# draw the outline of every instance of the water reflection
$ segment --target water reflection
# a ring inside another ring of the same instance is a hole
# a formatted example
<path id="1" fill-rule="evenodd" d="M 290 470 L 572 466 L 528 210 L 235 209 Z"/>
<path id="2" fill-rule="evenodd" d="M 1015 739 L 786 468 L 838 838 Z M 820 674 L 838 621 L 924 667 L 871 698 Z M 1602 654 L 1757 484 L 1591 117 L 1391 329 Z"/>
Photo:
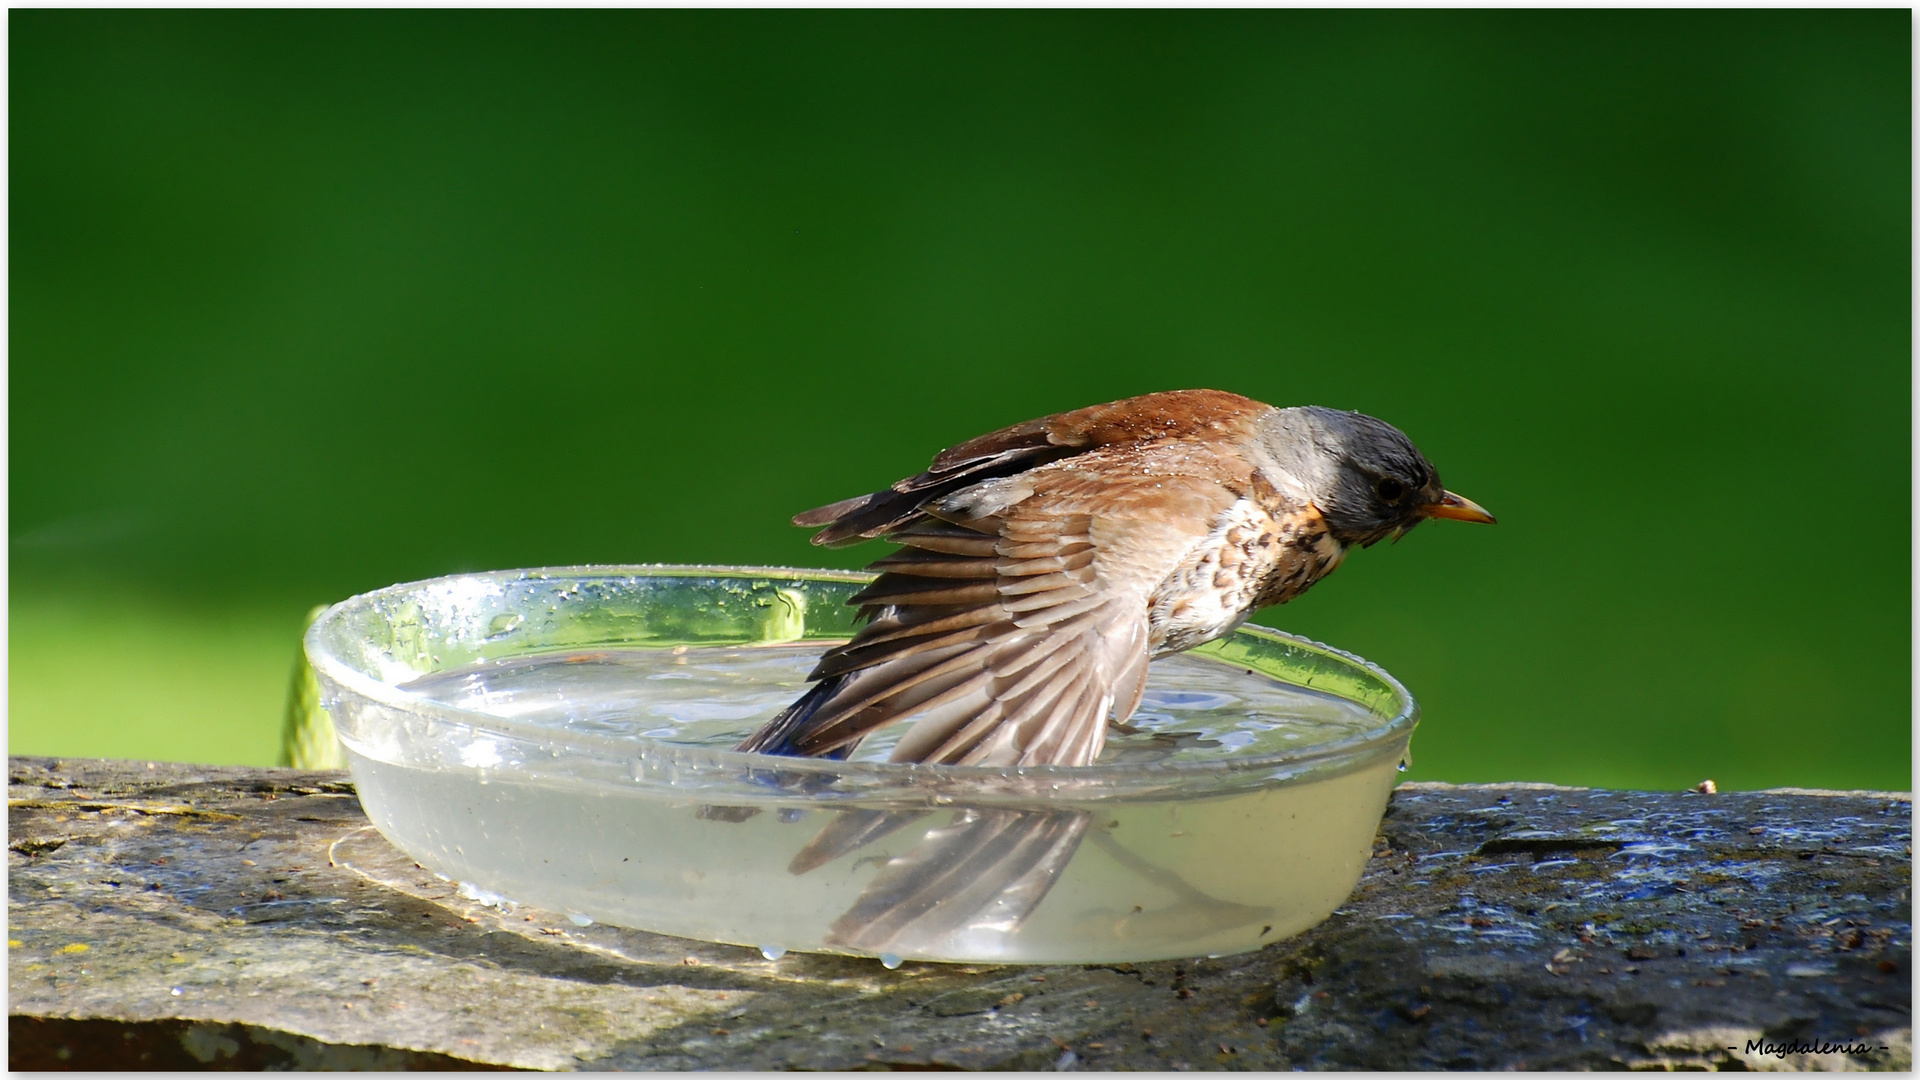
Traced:
<path id="1" fill-rule="evenodd" d="M 1183 920 L 1183 934 L 1204 934 L 1271 918 L 1272 910 L 1220 901 L 1194 888 L 1176 874 L 1148 862 L 1093 825 L 1092 813 L 1081 809 L 974 807 L 955 810 L 950 821 L 927 830 L 903 856 L 878 856 L 883 866 L 853 905 L 832 924 L 823 943 L 865 953 L 929 956 L 998 953 L 1040 905 L 1088 837 L 1119 866 L 1175 894 L 1181 901 L 1164 911 L 1103 912 L 1125 931 L 1154 932 L 1146 923 L 1172 916 Z M 794 875 L 807 874 L 931 815 L 929 810 L 850 810 L 838 812 L 794 857 L 787 868 Z M 1184 747 L 1212 744 L 1193 732 L 1164 732 L 1124 752 L 1132 763 L 1164 759 Z"/>

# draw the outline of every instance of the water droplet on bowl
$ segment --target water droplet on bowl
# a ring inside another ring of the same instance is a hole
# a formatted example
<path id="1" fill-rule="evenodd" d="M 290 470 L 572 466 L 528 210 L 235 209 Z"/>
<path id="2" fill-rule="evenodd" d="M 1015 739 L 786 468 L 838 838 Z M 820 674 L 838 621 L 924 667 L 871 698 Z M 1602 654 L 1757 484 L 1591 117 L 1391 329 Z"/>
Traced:
<path id="1" fill-rule="evenodd" d="M 569 913 L 568 917 L 571 922 L 577 926 L 585 927 L 591 925 L 595 922 L 591 917 L 577 913 Z"/>
<path id="2" fill-rule="evenodd" d="M 890 970 L 899 968 L 903 962 L 902 958 L 896 955 L 889 953 L 881 953 L 878 958 L 884 967 Z"/>
<path id="3" fill-rule="evenodd" d="M 786 954 L 787 948 L 770 945 L 761 945 L 759 949 L 764 958 L 770 961 L 778 960 Z"/>

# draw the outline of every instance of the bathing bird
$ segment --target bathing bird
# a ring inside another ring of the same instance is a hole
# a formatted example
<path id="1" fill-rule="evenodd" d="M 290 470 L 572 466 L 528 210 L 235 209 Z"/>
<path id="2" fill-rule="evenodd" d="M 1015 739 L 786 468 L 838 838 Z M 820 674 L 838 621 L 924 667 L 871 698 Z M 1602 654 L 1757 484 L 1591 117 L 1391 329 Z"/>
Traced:
<path id="1" fill-rule="evenodd" d="M 902 549 L 870 565 L 879 577 L 851 599 L 864 621 L 852 640 L 827 652 L 808 678 L 815 685 L 737 748 L 773 754 L 844 758 L 866 734 L 897 719 L 916 718 L 892 752 L 891 761 L 985 766 L 1088 765 L 1100 755 L 1109 726 L 1124 724 L 1139 704 L 1149 661 L 1228 635 L 1256 610 L 1295 598 L 1339 566 L 1350 548 L 1398 537 L 1431 517 L 1492 524 L 1491 513 L 1442 487 L 1437 470 L 1397 428 L 1370 416 L 1318 406 L 1278 408 L 1220 390 L 1183 390 L 1146 395 L 1035 419 L 978 437 L 941 452 L 927 470 L 879 491 L 800 513 L 794 524 L 817 528 L 813 544 L 836 546 L 882 537 Z"/>
<path id="2" fill-rule="evenodd" d="M 794 524 L 817 528 L 813 543 L 836 546 L 882 537 L 901 549 L 869 566 L 879 576 L 853 598 L 862 623 L 851 640 L 824 653 L 803 696 L 737 746 L 759 753 L 840 759 L 881 725 L 912 718 L 890 755 L 893 762 L 1006 767 L 1091 765 L 1100 756 L 1110 727 L 1122 727 L 1141 702 L 1149 661 L 1225 636 L 1261 607 L 1287 602 L 1336 569 L 1351 548 L 1399 536 L 1431 517 L 1493 523 L 1491 513 L 1442 487 L 1437 470 L 1399 430 L 1370 416 L 1318 406 L 1278 408 L 1220 390 L 1185 390 L 1146 395 L 1035 419 L 969 440 L 938 454 L 929 469 L 885 489 L 798 514 Z M 931 957 L 979 951 L 1015 932 L 1047 894 L 1087 833 L 1090 813 L 1046 799 L 1030 807 L 964 806 L 883 867 L 826 935 L 826 944 L 873 953 Z M 840 811 L 791 859 L 790 873 L 805 874 L 930 814 L 927 808 Z M 753 811 L 708 808 L 711 816 L 734 821 Z"/>

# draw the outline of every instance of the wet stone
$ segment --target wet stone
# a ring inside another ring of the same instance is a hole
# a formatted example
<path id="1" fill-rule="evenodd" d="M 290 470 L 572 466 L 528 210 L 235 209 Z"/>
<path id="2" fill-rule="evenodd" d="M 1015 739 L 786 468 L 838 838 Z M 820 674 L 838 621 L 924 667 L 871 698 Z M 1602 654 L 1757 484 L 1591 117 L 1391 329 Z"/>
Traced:
<path id="1" fill-rule="evenodd" d="M 1396 791 L 1359 890 L 1328 923 L 1252 954 L 1136 965 L 903 965 L 691 942 L 484 900 L 416 866 L 369 827 L 344 773 L 13 757 L 8 821 L 10 1068 L 388 1068 L 731 1069 L 810 1068 L 1336 1069 L 1909 1068 L 1911 1060 L 1911 798 L 1874 792 L 1646 793 L 1508 785 L 1406 784 Z"/>

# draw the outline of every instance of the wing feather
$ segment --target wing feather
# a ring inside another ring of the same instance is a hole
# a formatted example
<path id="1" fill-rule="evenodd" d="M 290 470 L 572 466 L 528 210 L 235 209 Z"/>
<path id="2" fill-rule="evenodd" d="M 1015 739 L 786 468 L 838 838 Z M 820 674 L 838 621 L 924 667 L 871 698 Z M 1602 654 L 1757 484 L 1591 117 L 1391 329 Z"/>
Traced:
<path id="1" fill-rule="evenodd" d="M 895 534 L 888 538 L 895 542 L 922 550 L 977 558 L 995 555 L 996 542 L 994 538 L 969 531 L 970 535 L 956 535 L 961 530 L 955 530 L 951 533 L 905 532 Z"/>
<path id="2" fill-rule="evenodd" d="M 923 578 L 903 572 L 889 572 L 883 574 L 871 585 L 848 601 L 865 606 L 911 603 L 923 605 L 974 604 L 990 601 L 998 596 L 997 585 L 991 582 L 956 586 L 948 579 L 933 577 Z"/>

